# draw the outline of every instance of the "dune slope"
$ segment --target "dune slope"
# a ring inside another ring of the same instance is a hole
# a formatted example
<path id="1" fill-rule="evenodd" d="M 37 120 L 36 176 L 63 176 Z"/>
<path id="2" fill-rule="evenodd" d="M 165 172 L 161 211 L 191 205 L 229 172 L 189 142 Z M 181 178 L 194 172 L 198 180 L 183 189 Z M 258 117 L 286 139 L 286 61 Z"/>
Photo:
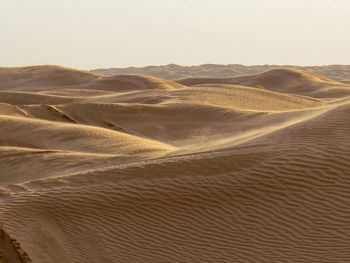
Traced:
<path id="1" fill-rule="evenodd" d="M 324 77 L 296 70 L 275 70 L 258 75 L 226 79 L 186 79 L 177 83 L 146 76 L 106 76 L 49 66 L 43 66 L 29 72 L 27 68 L 7 69 L 1 74 L 0 105 L 0 221 L 8 233 L 17 240 L 33 262 L 309 262 L 346 262 L 350 260 L 349 246 L 350 234 L 350 189 L 350 98 L 347 94 L 350 86 Z M 6 254 L 8 262 L 20 262 L 12 252 Z M 14 82 L 13 74 L 24 74 Z M 0 241 L 0 253 L 7 245 Z M 257 88 L 257 84 L 265 86 L 265 90 Z"/>

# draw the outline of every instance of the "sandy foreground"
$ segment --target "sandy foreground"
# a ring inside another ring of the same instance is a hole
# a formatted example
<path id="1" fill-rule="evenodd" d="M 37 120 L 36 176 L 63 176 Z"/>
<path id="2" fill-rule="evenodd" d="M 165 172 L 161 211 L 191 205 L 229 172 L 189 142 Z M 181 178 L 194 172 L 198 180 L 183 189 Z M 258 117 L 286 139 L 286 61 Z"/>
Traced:
<path id="1" fill-rule="evenodd" d="M 290 262 L 350 262 L 350 84 L 296 69 L 275 69 L 255 75 L 231 78 L 190 78 L 173 81 L 138 75 L 108 76 L 54 66 L 37 66 L 20 68 L 0 68 L 0 219 L 7 234 L 0 238 L 0 254 L 9 262 L 23 262 L 9 244 L 9 235 L 17 241 L 33 262 Z"/>

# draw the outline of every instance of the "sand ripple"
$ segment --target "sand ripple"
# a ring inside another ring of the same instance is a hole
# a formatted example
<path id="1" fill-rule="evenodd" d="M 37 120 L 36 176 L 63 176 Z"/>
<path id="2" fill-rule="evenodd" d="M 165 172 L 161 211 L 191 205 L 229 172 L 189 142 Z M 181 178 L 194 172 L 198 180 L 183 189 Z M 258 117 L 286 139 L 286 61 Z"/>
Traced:
<path id="1" fill-rule="evenodd" d="M 324 93 L 320 82 L 330 84 L 332 80 L 294 71 L 272 71 L 258 76 L 271 85 L 271 89 L 265 90 L 210 81 L 189 87 L 155 78 L 131 76 L 112 77 L 54 67 L 0 70 L 2 80 L 0 103 L 0 219 L 8 233 L 15 237 L 34 262 L 322 262 L 349 262 L 350 220 L 350 98 L 339 94 L 339 86 Z M 254 83 L 258 77 L 244 77 L 245 84 Z M 280 82 L 266 81 L 278 77 Z M 302 85 L 306 86 L 304 92 L 298 92 Z M 277 85 L 283 85 L 280 93 Z M 286 93 L 294 87 L 294 92 Z M 67 79 L 58 81 L 63 76 Z"/>

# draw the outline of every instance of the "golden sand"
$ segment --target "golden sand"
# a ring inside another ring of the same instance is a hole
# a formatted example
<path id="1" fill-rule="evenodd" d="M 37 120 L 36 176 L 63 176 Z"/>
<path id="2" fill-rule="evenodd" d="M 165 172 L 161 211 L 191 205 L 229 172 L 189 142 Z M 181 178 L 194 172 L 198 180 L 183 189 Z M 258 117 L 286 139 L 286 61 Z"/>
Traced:
<path id="1" fill-rule="evenodd" d="M 230 78 L 191 78 L 179 80 L 175 82 L 154 77 L 133 75 L 109 76 L 53 66 L 39 66 L 20 68 L 0 68 L 0 219 L 6 231 L 20 243 L 22 248 L 34 262 L 277 262 L 348 262 L 350 258 L 349 244 L 350 232 L 350 85 L 308 72 L 294 69 L 277 69 L 250 76 Z M 0 251 L 6 247 L 0 242 Z"/>

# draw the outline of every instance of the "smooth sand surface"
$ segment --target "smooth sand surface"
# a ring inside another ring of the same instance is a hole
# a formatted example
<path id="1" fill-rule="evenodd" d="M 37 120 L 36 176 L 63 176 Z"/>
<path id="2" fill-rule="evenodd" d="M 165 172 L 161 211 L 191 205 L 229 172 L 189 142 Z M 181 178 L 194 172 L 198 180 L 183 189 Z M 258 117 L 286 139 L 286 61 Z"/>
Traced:
<path id="1" fill-rule="evenodd" d="M 0 68 L 0 220 L 4 225 L 4 230 L 17 240 L 33 262 L 284 262 L 350 262 L 350 85 L 308 72 L 294 69 L 275 69 L 264 73 L 236 78 L 189 78 L 175 82 L 154 77 L 133 75 L 109 76 L 53 66 L 37 66 L 21 68 Z M 22 262 L 9 252 L 8 262 Z M 0 242 L 0 251 L 6 249 L 7 244 Z"/>

